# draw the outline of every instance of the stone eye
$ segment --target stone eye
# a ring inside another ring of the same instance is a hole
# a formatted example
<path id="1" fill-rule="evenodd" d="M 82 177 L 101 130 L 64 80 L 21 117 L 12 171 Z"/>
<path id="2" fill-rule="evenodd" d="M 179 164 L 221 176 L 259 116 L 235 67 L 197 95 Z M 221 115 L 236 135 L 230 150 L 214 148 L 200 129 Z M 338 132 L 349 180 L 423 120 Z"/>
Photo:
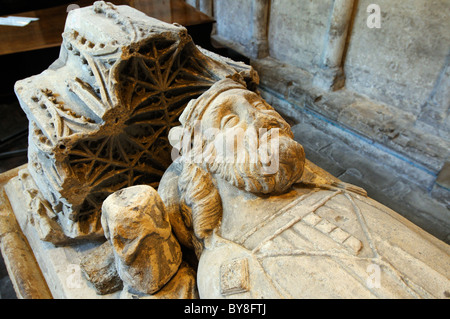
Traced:
<path id="1" fill-rule="evenodd" d="M 229 128 L 234 126 L 238 124 L 239 120 L 238 116 L 234 114 L 229 114 L 225 116 L 224 116 L 221 121 L 221 127 L 224 128 Z"/>
<path id="2" fill-rule="evenodd" d="M 259 103 L 254 104 L 254 107 L 259 110 L 267 110 L 269 109 L 266 104 L 262 102 L 257 102 Z"/>

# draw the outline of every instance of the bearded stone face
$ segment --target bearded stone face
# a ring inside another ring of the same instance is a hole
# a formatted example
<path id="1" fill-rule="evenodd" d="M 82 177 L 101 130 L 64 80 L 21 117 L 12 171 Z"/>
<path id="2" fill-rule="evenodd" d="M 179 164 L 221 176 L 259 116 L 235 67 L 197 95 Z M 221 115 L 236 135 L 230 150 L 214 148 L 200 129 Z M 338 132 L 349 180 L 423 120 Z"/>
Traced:
<path id="1" fill-rule="evenodd" d="M 293 135 L 289 125 L 280 115 L 257 94 L 246 89 L 232 88 L 221 93 L 212 100 L 202 114 L 201 119 L 191 119 L 190 127 L 195 127 L 194 134 L 189 135 L 192 140 L 189 144 L 191 148 L 188 152 L 184 152 L 183 156 L 201 166 L 211 173 L 219 176 L 238 188 L 254 193 L 280 193 L 285 191 L 302 176 L 305 159 L 305 155 L 302 146 L 293 140 Z"/>

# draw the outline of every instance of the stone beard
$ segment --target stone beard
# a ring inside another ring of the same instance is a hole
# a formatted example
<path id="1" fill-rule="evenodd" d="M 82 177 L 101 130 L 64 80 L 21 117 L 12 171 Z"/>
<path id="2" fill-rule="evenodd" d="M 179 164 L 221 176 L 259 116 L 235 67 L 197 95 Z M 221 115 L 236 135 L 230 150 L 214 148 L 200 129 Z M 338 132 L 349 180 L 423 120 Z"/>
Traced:
<path id="1" fill-rule="evenodd" d="M 198 239 L 203 239 L 218 225 L 222 212 L 221 200 L 216 187 L 215 178 L 219 177 L 242 190 L 256 194 L 274 194 L 283 193 L 299 180 L 303 173 L 305 158 L 303 147 L 293 140 L 293 134 L 285 120 L 257 94 L 247 90 L 244 84 L 230 79 L 224 79 L 214 85 L 198 99 L 190 102 L 180 118 L 182 126 L 172 130 L 169 137 L 176 152 L 180 150 L 183 167 L 178 184 L 182 199 L 181 212 L 187 225 L 192 224 L 193 232 Z"/>

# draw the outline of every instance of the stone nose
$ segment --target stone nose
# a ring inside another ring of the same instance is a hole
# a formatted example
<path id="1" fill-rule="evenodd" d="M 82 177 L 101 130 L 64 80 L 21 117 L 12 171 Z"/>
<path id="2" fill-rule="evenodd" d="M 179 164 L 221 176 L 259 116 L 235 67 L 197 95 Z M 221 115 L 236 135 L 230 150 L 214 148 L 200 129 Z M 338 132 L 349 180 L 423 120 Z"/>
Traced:
<path id="1" fill-rule="evenodd" d="M 274 128 L 278 128 L 282 131 L 286 130 L 286 124 L 283 119 L 282 119 L 270 114 L 265 114 L 263 115 L 259 114 L 259 115 L 255 117 L 253 122 L 255 127 L 259 129 L 263 128 L 269 130 Z"/>

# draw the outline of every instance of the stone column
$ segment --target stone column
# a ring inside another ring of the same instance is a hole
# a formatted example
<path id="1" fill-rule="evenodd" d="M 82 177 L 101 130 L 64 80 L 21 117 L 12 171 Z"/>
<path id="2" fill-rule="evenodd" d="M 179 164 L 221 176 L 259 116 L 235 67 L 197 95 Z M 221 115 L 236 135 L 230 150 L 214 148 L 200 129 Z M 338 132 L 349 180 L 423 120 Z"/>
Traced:
<path id="1" fill-rule="evenodd" d="M 213 1 L 211 0 L 198 0 L 198 2 L 197 9 L 198 9 L 204 13 L 211 17 L 213 17 Z"/>
<path id="2" fill-rule="evenodd" d="M 268 54 L 268 41 L 267 37 L 268 21 L 269 14 L 270 0 L 252 0 L 252 39 L 251 48 L 249 53 L 252 58 L 265 58 Z"/>
<path id="3" fill-rule="evenodd" d="M 333 6 L 329 22 L 328 29 L 320 60 L 318 64 L 318 72 L 315 74 L 314 83 L 322 88 L 330 90 L 335 90 L 340 88 L 344 85 L 343 81 L 342 60 L 347 38 L 348 29 L 351 22 L 352 12 L 355 0 L 335 0 Z"/>
<path id="4" fill-rule="evenodd" d="M 186 0 L 186 4 L 187 3 L 193 7 L 194 7 L 200 11 L 210 16 L 211 17 L 213 17 L 213 0 Z"/>
<path id="5" fill-rule="evenodd" d="M 450 102 L 450 90 L 448 89 L 450 86 L 450 53 L 449 53 L 433 88 L 428 99 L 422 107 L 417 119 L 431 126 L 435 129 L 437 128 L 446 131 L 450 130 L 449 112 L 448 114 Z"/>

